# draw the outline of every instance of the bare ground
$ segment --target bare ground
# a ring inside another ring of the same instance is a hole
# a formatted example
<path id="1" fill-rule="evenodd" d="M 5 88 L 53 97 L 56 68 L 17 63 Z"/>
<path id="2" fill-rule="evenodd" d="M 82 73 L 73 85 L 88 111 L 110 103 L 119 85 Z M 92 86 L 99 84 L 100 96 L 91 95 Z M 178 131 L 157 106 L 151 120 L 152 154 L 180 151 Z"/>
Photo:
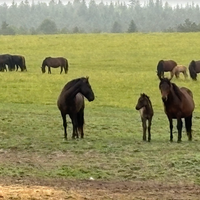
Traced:
<path id="1" fill-rule="evenodd" d="M 107 199 L 122 199 L 127 200 L 131 199 L 146 200 L 152 200 L 156 199 L 161 200 L 196 200 L 200 198 L 200 186 L 194 185 L 193 184 L 189 185 L 179 183 L 178 185 L 165 183 L 164 184 L 160 184 L 150 181 L 141 182 L 123 181 L 97 181 L 93 180 L 77 181 L 60 179 L 42 180 L 30 179 L 20 180 L 4 179 L 0 181 L 1 182 L 0 189 L 0 199 L 14 199 L 16 200 L 21 199 L 42 200 L 47 199 L 51 200 L 55 199 L 58 200 L 67 199 L 86 200 L 90 200 L 94 199 L 98 200 Z"/>
<path id="2" fill-rule="evenodd" d="M 184 183 L 180 182 L 178 183 L 162 182 L 157 182 L 149 180 L 147 181 L 111 181 L 89 180 L 74 180 L 50 178 L 42 179 L 30 177 L 20 178 L 14 178 L 4 177 L 0 176 L 0 199 L 7 200 L 17 200 L 21 199 L 30 200 L 60 200 L 64 199 L 89 200 L 105 200 L 109 199 L 122 200 L 128 200 L 132 199 L 141 200 L 188 200 L 195 200 L 200 199 L 200 186 L 192 183 Z M 31 162 L 32 164 L 37 163 L 50 163 L 50 161 L 43 158 L 40 161 L 39 159 L 35 160 L 35 155 L 27 157 L 26 153 L 20 153 L 15 151 L 4 151 L 0 150 L 0 162 L 5 163 L 22 163 Z M 53 160 L 63 159 L 63 156 L 56 156 Z"/>

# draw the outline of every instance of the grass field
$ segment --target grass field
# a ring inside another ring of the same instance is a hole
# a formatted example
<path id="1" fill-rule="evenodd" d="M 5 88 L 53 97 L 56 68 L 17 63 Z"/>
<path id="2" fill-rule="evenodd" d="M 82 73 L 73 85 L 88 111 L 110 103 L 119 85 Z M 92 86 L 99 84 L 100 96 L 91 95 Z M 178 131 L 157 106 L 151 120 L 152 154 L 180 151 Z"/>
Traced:
<path id="1" fill-rule="evenodd" d="M 166 115 L 164 113 L 160 93 L 158 87 L 159 81 L 156 75 L 157 62 L 161 59 L 173 59 L 179 64 L 188 65 L 192 59 L 199 60 L 200 44 L 199 33 L 158 33 L 146 34 L 139 33 L 135 34 L 92 34 L 21 36 L 0 36 L 0 53 L 19 54 L 25 56 L 28 72 L 8 72 L 0 73 L 0 82 L 1 86 L 0 95 L 0 174 L 1 180 L 21 180 L 46 179 L 50 180 L 61 179 L 78 181 L 92 179 L 102 181 L 122 181 L 145 182 L 152 181 L 156 183 L 187 184 L 200 185 L 200 136 L 199 132 L 200 126 L 199 122 L 200 116 L 200 102 L 199 81 L 192 81 L 189 77 L 186 81 L 181 74 L 180 80 L 173 79 L 173 82 L 180 86 L 186 86 L 193 91 L 196 106 L 193 119 L 193 142 L 188 142 L 184 129 L 181 144 L 176 143 L 177 138 L 176 123 L 174 123 L 174 143 L 169 143 L 169 127 Z M 94 102 L 86 102 L 85 117 L 85 140 L 71 140 L 72 129 L 70 120 L 68 128 L 69 140 L 64 142 L 62 121 L 56 102 L 62 88 L 69 80 L 84 76 L 89 76 L 91 85 L 96 97 Z M 143 92 L 149 95 L 154 109 L 154 115 L 152 127 L 152 143 L 142 142 L 142 130 L 139 113 L 134 109 L 139 95 Z M 62 56 L 67 58 L 69 62 L 69 74 L 59 74 L 60 69 L 52 69 L 52 74 L 41 74 L 41 61 L 48 56 Z"/>

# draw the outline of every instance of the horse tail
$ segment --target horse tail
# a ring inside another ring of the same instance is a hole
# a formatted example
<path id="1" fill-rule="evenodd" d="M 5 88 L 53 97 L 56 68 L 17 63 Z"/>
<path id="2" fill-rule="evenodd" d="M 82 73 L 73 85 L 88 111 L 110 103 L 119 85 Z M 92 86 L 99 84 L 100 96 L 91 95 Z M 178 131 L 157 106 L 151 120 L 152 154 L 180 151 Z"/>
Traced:
<path id="1" fill-rule="evenodd" d="M 81 138 L 85 137 L 84 136 L 83 125 L 84 127 L 84 108 L 82 108 L 77 114 L 77 123 L 78 133 L 82 134 L 81 135 Z"/>
<path id="2" fill-rule="evenodd" d="M 22 64 L 23 70 L 27 71 L 25 60 L 25 57 L 23 56 L 21 56 L 22 60 Z"/>
<path id="3" fill-rule="evenodd" d="M 190 115 L 190 116 L 185 118 L 185 124 L 186 130 L 188 137 L 189 140 L 192 140 L 192 115 Z"/>
<path id="4" fill-rule="evenodd" d="M 196 64 L 194 60 L 192 60 L 189 66 L 189 71 L 190 75 L 193 80 L 196 80 L 197 76 L 196 69 Z"/>
<path id="5" fill-rule="evenodd" d="M 157 66 L 157 76 L 160 78 L 162 78 L 162 75 L 164 71 L 163 64 L 163 60 L 160 60 Z"/>
<path id="6" fill-rule="evenodd" d="M 69 72 L 68 71 L 68 61 L 69 60 L 65 59 L 65 73 Z"/>

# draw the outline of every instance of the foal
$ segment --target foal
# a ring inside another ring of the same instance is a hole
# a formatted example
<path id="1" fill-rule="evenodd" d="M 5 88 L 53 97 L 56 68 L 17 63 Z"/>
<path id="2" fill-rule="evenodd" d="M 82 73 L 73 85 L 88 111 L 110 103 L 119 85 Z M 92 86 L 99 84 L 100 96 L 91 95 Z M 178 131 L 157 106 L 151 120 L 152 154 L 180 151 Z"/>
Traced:
<path id="1" fill-rule="evenodd" d="M 137 110 L 139 110 L 141 118 L 143 129 L 143 141 L 146 141 L 146 130 L 148 127 L 148 142 L 152 141 L 151 140 L 151 126 L 153 114 L 154 114 L 153 109 L 151 102 L 149 98 L 146 94 L 142 93 L 144 94 L 141 94 L 138 100 L 137 104 L 135 108 Z M 148 121 L 148 126 L 147 128 L 146 121 Z"/>

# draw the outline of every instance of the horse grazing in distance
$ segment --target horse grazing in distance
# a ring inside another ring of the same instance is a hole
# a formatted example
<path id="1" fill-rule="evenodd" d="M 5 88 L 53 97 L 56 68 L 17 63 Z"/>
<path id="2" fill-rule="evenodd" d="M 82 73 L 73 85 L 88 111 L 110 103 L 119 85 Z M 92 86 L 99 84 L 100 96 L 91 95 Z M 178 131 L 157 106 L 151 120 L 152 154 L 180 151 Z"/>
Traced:
<path id="1" fill-rule="evenodd" d="M 72 138 L 79 138 L 79 132 L 81 136 L 81 138 L 84 138 L 84 133 L 83 129 L 84 121 L 84 107 L 85 109 L 84 101 L 84 97 L 86 97 L 89 101 L 93 101 L 95 97 L 92 89 L 89 82 L 89 78 L 87 77 L 81 77 L 83 78 L 79 78 L 72 80 L 65 85 L 60 94 L 57 103 L 58 108 L 60 111 L 62 117 L 64 130 L 64 138 L 67 139 L 67 124 L 66 117 L 67 113 L 70 117 L 72 122 L 73 127 L 73 131 Z"/>
<path id="2" fill-rule="evenodd" d="M 160 78 L 164 78 L 164 72 L 170 72 L 171 74 L 171 78 L 172 76 L 172 71 L 177 64 L 176 62 L 172 60 L 168 60 L 164 61 L 165 60 L 160 60 L 157 65 L 157 76 Z"/>
<path id="3" fill-rule="evenodd" d="M 170 140 L 172 143 L 173 139 L 173 119 L 177 119 L 178 138 L 177 142 L 181 142 L 182 134 L 182 125 L 183 127 L 182 118 L 186 119 L 185 120 L 185 124 L 186 130 L 188 136 L 188 140 L 191 141 L 192 139 L 192 116 L 194 109 L 195 105 L 193 100 L 193 96 L 192 91 L 185 87 L 180 87 L 180 88 L 175 84 L 170 82 L 170 80 L 166 78 L 160 79 L 159 88 L 161 93 L 162 99 L 164 105 L 165 113 L 167 116 L 169 121 L 170 133 Z"/>
<path id="4" fill-rule="evenodd" d="M 49 68 L 53 67 L 51 68 L 56 68 L 61 67 L 60 75 L 62 72 L 64 68 L 65 74 L 68 72 L 68 60 L 66 58 L 60 57 L 53 58 L 51 57 L 47 57 L 43 60 L 42 64 L 42 68 L 41 66 L 42 73 L 45 73 L 46 70 L 45 69 L 46 65 L 48 68 L 48 73 L 52 74 L 51 73 L 51 69 Z"/>
<path id="5" fill-rule="evenodd" d="M 145 94 L 143 94 L 145 93 L 141 94 L 138 100 L 137 104 L 135 108 L 137 110 L 139 110 L 141 118 L 143 130 L 143 141 L 146 141 L 146 131 L 148 127 L 148 141 L 149 143 L 151 140 L 151 125 L 154 112 L 153 109 L 152 104 L 149 97 Z M 148 122 L 148 126 L 146 124 L 147 120 Z"/>
<path id="6" fill-rule="evenodd" d="M 8 70 L 11 71 L 15 70 L 14 69 L 13 63 L 12 60 L 12 56 L 9 54 L 4 54 L 0 55 L 0 71 L 7 71 L 6 64 L 8 66 Z"/>
<path id="7" fill-rule="evenodd" d="M 184 73 L 183 74 L 186 79 L 188 76 L 187 71 L 187 67 L 186 67 L 182 65 L 179 65 L 175 66 L 171 73 L 171 80 L 174 76 L 174 74 L 176 78 L 179 78 L 180 73 Z"/>
<path id="8" fill-rule="evenodd" d="M 197 73 L 200 73 L 200 60 L 196 61 L 192 60 L 189 65 L 189 70 L 190 76 L 193 80 L 197 80 Z"/>
<path id="9" fill-rule="evenodd" d="M 22 72 L 23 71 L 27 71 L 25 59 L 25 57 L 20 55 L 14 55 L 10 56 L 12 57 L 12 62 L 14 66 L 14 69 L 16 65 L 16 71 L 18 71 L 19 66 Z"/>

